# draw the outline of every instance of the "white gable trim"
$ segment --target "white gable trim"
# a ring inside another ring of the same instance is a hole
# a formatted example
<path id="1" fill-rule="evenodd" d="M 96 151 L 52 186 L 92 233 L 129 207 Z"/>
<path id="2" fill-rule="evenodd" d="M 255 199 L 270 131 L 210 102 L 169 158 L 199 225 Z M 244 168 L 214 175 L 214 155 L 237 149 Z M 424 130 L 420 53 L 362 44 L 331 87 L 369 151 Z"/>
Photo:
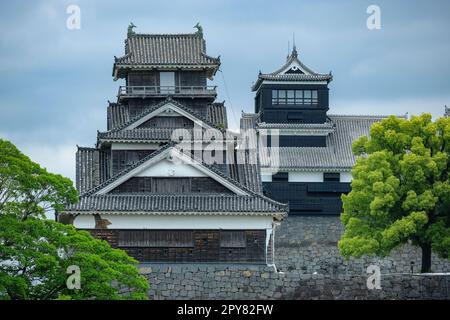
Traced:
<path id="1" fill-rule="evenodd" d="M 307 75 L 311 75 L 311 73 L 310 71 L 305 69 L 302 65 L 297 59 L 293 59 L 293 60 L 277 73 L 279 75 L 284 74 L 288 71 L 294 67 L 300 69 L 303 73 Z"/>
<path id="2" fill-rule="evenodd" d="M 171 158 L 172 159 L 176 158 L 184 162 L 184 163 L 192 165 L 193 167 L 221 184 L 233 192 L 239 195 L 249 195 L 248 192 L 240 188 L 216 173 L 203 165 L 197 161 L 194 160 L 182 152 L 173 147 L 172 147 L 153 157 L 139 166 L 130 171 L 111 183 L 94 193 L 97 195 L 105 194 L 112 190 L 132 177 L 137 176 L 148 168 L 162 160 Z"/>
<path id="3" fill-rule="evenodd" d="M 212 129 L 212 127 L 195 117 L 190 114 L 184 110 L 173 104 L 169 102 L 134 122 L 125 128 L 123 129 L 125 130 L 129 130 L 134 129 L 148 120 L 160 114 L 169 110 L 171 110 L 193 121 L 193 122 L 201 127 L 208 129 Z"/>

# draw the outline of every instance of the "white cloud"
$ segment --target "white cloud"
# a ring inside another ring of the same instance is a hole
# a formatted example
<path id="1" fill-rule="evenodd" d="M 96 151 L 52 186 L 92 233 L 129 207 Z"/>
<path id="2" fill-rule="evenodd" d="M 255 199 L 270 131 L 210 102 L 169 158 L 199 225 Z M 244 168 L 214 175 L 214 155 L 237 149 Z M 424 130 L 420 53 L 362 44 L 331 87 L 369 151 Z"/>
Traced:
<path id="1" fill-rule="evenodd" d="M 73 181 L 75 181 L 75 158 L 76 146 L 71 144 L 57 145 L 39 143 L 37 144 L 31 144 L 17 145 L 17 147 L 33 161 L 40 164 L 41 166 L 46 168 L 50 172 L 60 174 L 71 179 Z"/>

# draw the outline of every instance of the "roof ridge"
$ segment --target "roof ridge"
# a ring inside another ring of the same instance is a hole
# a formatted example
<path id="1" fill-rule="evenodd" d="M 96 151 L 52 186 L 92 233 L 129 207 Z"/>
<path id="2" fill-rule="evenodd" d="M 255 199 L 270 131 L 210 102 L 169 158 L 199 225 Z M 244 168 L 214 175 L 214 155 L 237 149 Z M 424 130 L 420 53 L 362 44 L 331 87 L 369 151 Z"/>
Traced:
<path id="1" fill-rule="evenodd" d="M 160 33 L 162 34 L 154 33 L 136 33 L 127 37 L 130 39 L 136 37 L 195 37 L 200 39 L 204 39 L 196 33 Z"/>
<path id="2" fill-rule="evenodd" d="M 333 118 L 360 118 L 364 119 L 365 118 L 372 119 L 387 118 L 391 116 L 393 115 L 367 115 L 347 114 L 329 114 L 326 116 Z M 392 116 L 403 117 L 404 117 L 404 115 L 394 115 Z"/>
<path id="3" fill-rule="evenodd" d="M 77 144 L 77 150 L 86 150 L 95 151 L 100 150 L 94 147 L 88 147 L 78 146 Z"/>

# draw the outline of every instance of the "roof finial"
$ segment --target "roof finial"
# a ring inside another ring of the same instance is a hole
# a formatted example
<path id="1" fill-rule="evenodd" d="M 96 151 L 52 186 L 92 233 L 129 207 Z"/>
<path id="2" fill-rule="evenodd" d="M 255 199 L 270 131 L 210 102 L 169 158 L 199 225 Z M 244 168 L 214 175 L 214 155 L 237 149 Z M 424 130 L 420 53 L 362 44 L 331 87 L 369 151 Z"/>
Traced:
<path id="1" fill-rule="evenodd" d="M 297 58 L 298 56 L 296 48 L 295 39 L 295 32 L 293 32 L 293 48 L 291 56 Z"/>
<path id="2" fill-rule="evenodd" d="M 197 30 L 195 34 L 202 38 L 203 38 L 203 29 L 198 21 L 197 24 L 193 27 L 196 28 L 197 28 Z"/>
<path id="3" fill-rule="evenodd" d="M 287 50 L 288 48 L 287 61 L 289 59 L 291 51 L 290 53 L 290 42 L 288 39 L 288 46 Z"/>
<path id="4" fill-rule="evenodd" d="M 128 27 L 127 36 L 129 37 L 135 34 L 135 31 L 134 33 L 133 28 L 137 28 L 136 27 L 133 23 L 134 22 L 130 22 L 130 23 Z"/>

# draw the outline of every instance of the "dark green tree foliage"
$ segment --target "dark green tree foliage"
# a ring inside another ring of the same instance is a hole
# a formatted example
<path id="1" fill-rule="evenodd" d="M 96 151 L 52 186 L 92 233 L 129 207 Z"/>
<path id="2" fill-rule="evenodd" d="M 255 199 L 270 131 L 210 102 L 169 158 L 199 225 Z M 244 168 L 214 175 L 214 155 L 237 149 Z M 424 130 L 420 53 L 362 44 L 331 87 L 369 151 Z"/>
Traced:
<path id="1" fill-rule="evenodd" d="M 74 227 L 45 219 L 45 212 L 52 210 L 62 210 L 64 206 L 77 201 L 77 193 L 70 180 L 59 175 L 49 173 L 24 155 L 10 142 L 0 139 L 0 299 L 145 299 L 148 286 L 147 280 L 140 275 L 135 265 L 138 262 L 131 258 L 122 250 L 112 249 L 106 241 L 98 240 L 85 231 L 77 231 Z M 70 274 L 67 274 L 67 268 L 74 265 L 80 268 L 80 290 L 68 289 L 66 282 Z"/>
<path id="2" fill-rule="evenodd" d="M 422 272 L 431 272 L 431 251 L 443 258 L 450 258 L 450 184 L 449 180 L 450 144 L 450 118 L 440 118 L 434 122 L 429 114 L 407 118 L 390 117 L 372 125 L 369 138 L 364 136 L 355 141 L 353 145 L 354 154 L 359 156 L 353 169 L 352 191 L 347 195 L 342 196 L 344 210 L 341 217 L 345 230 L 339 244 L 341 254 L 346 257 L 352 256 L 359 257 L 366 255 L 386 256 L 395 248 L 407 242 L 422 248 Z"/>

